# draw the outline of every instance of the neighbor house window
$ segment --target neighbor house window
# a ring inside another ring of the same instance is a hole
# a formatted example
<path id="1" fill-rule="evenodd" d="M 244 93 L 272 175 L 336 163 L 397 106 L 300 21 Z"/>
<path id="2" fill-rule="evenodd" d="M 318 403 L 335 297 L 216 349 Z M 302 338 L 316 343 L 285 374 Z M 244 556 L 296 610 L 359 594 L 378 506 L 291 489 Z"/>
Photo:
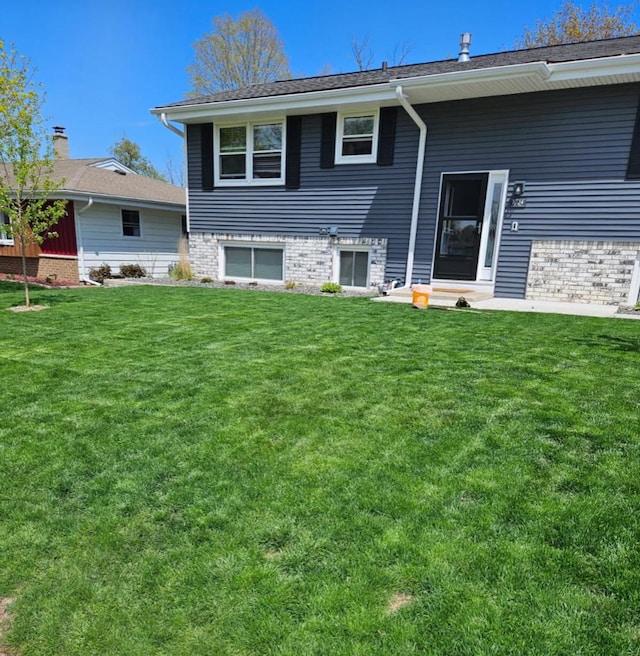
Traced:
<path id="1" fill-rule="evenodd" d="M 141 237 L 141 227 L 139 210 L 127 210 L 123 209 L 121 212 L 122 216 L 122 232 L 123 236 L 134 237 Z"/>
<path id="2" fill-rule="evenodd" d="M 369 275 L 369 251 L 353 250 L 339 250 L 339 284 L 351 287 L 367 287 Z"/>
<path id="3" fill-rule="evenodd" d="M 283 281 L 283 248 L 262 247 L 224 246 L 225 264 L 224 275 L 228 278 L 238 278 Z"/>
<path id="4" fill-rule="evenodd" d="M 0 211 L 0 245 L 13 245 L 14 241 L 8 228 L 10 225 L 10 220 L 8 215 Z"/>
<path id="5" fill-rule="evenodd" d="M 215 148 L 217 164 L 214 168 L 217 185 L 252 184 L 284 184 L 284 121 L 263 123 L 254 123 L 231 126 L 221 126 L 217 127 Z"/>
<path id="6" fill-rule="evenodd" d="M 336 142 L 336 163 L 371 163 L 376 161 L 378 133 L 378 120 L 379 116 L 377 112 L 338 115 Z"/>

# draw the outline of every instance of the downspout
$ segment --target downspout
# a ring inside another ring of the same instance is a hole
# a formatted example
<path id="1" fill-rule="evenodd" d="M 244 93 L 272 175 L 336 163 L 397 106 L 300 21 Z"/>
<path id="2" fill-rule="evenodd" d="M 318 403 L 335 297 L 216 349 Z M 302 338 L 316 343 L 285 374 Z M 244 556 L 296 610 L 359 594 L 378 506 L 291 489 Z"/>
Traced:
<path id="1" fill-rule="evenodd" d="M 162 112 L 159 116 L 159 120 L 162 122 L 165 127 L 173 132 L 182 138 L 184 138 L 184 132 L 170 123 L 169 122 L 166 116 L 166 113 Z"/>
<path id="2" fill-rule="evenodd" d="M 185 135 L 185 131 L 181 130 L 169 122 L 165 112 L 161 112 L 158 117 L 159 119 L 165 127 L 183 139 L 183 151 L 184 163 L 188 162 L 187 161 L 187 148 Z M 185 174 L 185 182 L 187 183 L 186 194 L 187 199 L 186 206 L 187 234 L 190 232 L 190 215 L 188 199 L 188 175 L 185 168 L 182 169 Z M 183 164 L 184 168 L 187 164 Z"/>
<path id="3" fill-rule="evenodd" d="M 98 282 L 91 280 L 86 274 L 85 268 L 84 253 L 81 224 L 79 215 L 83 213 L 93 205 L 93 199 L 90 195 L 87 204 L 75 212 L 75 220 L 76 236 L 78 244 L 79 276 L 80 281 L 96 286 L 101 286 Z"/>
<path id="4" fill-rule="evenodd" d="M 407 96 L 405 96 L 401 85 L 396 86 L 396 97 L 402 106 L 419 128 L 419 140 L 415 182 L 410 230 L 405 279 L 405 287 L 411 286 L 415 254 L 415 248 L 418 224 L 425 154 L 426 152 L 427 126 L 409 102 Z"/>

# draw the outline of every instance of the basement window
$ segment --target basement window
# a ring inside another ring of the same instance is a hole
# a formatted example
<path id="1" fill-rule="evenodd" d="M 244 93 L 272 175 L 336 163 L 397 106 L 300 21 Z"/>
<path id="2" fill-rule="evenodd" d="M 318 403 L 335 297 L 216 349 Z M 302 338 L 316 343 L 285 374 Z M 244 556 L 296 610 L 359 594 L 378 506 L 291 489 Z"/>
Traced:
<path id="1" fill-rule="evenodd" d="M 256 246 L 249 247 L 239 246 L 224 246 L 224 277 L 229 278 L 234 278 L 256 280 L 283 281 L 283 258 L 284 250 L 279 248 Z"/>
<path id="2" fill-rule="evenodd" d="M 140 213 L 136 210 L 121 209 L 122 219 L 122 234 L 126 237 L 141 237 L 141 230 Z"/>
<path id="3" fill-rule="evenodd" d="M 369 251 L 359 250 L 339 250 L 339 283 L 344 286 L 351 287 L 362 287 L 366 288 L 368 286 L 369 272 Z"/>

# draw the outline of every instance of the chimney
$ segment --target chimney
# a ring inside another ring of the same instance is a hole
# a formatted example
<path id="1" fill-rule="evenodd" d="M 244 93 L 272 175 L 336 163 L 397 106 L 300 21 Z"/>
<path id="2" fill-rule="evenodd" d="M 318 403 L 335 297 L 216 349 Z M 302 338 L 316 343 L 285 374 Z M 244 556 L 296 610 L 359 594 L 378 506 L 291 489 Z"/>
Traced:
<path id="1" fill-rule="evenodd" d="M 69 155 L 68 136 L 64 132 L 65 128 L 61 126 L 53 126 L 54 133 L 52 136 L 53 142 L 54 154 L 56 159 L 69 159 Z"/>
<path id="2" fill-rule="evenodd" d="M 458 62 L 466 62 L 470 60 L 469 53 L 469 46 L 471 42 L 471 33 L 462 33 L 460 37 L 460 51 L 458 57 Z"/>

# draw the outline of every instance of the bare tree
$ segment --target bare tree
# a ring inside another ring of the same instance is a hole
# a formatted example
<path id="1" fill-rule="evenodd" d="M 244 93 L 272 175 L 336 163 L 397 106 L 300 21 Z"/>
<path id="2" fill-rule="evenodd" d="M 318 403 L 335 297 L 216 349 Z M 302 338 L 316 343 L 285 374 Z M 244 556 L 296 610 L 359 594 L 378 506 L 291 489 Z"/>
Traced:
<path id="1" fill-rule="evenodd" d="M 361 38 L 354 37 L 352 40 L 351 49 L 353 56 L 360 71 L 369 70 L 373 68 L 376 56 L 373 50 L 370 46 L 370 38 L 368 34 Z M 399 66 L 405 64 L 408 56 L 412 49 L 412 47 L 406 40 L 395 44 L 389 59 L 390 66 Z"/>
<path id="2" fill-rule="evenodd" d="M 555 12 L 547 19 L 538 20 L 533 28 L 525 27 L 521 38 L 515 40 L 515 45 L 519 48 L 530 48 L 553 45 L 564 43 L 571 43 L 618 37 L 631 35 L 638 32 L 638 27 L 632 20 L 633 12 L 637 4 L 625 5 L 620 5 L 611 9 L 605 4 L 601 5 L 595 2 L 587 9 L 568 0 Z"/>
<path id="3" fill-rule="evenodd" d="M 187 69 L 190 79 L 191 89 L 190 96 L 204 95 L 282 79 L 289 79 L 291 75 L 287 56 L 276 28 L 266 16 L 258 9 L 242 13 L 236 21 L 229 14 L 213 18 L 213 31 L 206 34 L 194 44 L 195 60 Z"/>

